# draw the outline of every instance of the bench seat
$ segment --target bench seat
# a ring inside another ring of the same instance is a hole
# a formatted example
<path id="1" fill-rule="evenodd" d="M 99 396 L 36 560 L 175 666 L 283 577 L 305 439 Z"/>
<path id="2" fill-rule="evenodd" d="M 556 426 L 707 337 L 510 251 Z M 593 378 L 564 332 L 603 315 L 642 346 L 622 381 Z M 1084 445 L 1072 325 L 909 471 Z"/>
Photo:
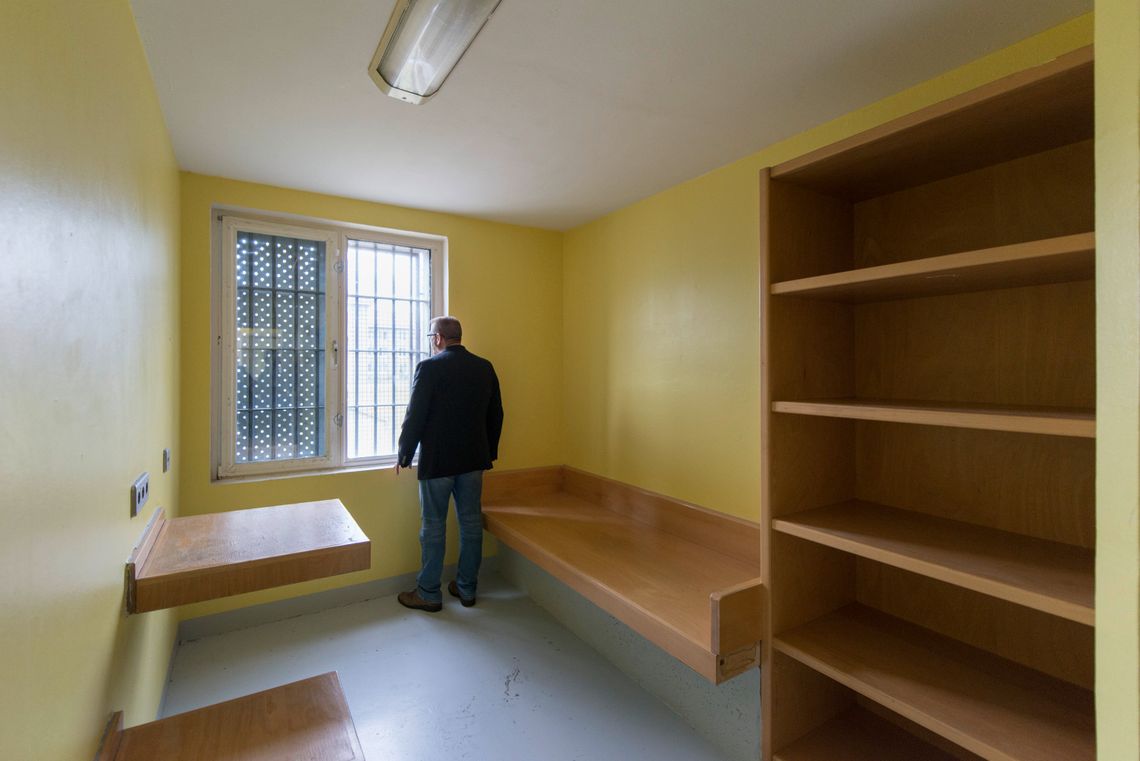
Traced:
<path id="1" fill-rule="evenodd" d="M 759 556 L 759 529 L 756 524 L 713 512 L 569 468 L 557 467 L 522 471 L 492 472 L 486 475 L 483 514 L 487 531 L 715 684 L 756 666 L 763 616 Z"/>

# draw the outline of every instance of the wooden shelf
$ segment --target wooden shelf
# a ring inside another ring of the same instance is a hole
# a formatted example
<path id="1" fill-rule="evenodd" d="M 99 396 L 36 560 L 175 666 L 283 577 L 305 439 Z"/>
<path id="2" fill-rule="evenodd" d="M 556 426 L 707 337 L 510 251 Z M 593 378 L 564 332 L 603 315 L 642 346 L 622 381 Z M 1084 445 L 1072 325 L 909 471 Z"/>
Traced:
<path id="1" fill-rule="evenodd" d="M 834 273 L 772 284 L 772 295 L 792 295 L 855 303 L 958 293 L 1092 279 L 1094 275 L 1095 237 L 1093 232 L 1047 239 Z"/>
<path id="2" fill-rule="evenodd" d="M 1070 409 L 968 404 L 956 404 L 922 401 L 843 399 L 823 399 L 808 401 L 773 401 L 772 412 L 884 422 L 939 426 L 1075 437 L 1095 438 L 1095 414 L 1091 411 Z"/>
<path id="3" fill-rule="evenodd" d="M 1060 57 L 1051 62 L 996 81 L 774 167 L 772 178 L 786 180 L 831 195 L 855 201 L 866 199 L 1093 137 L 1093 55 L 1091 46 Z"/>
<path id="4" fill-rule="evenodd" d="M 122 713 L 115 714 L 98 757 L 99 761 L 279 761 L 283 759 L 308 759 L 312 761 L 363 761 L 364 757 L 353 721 L 335 672 L 325 674 L 127 729 L 121 730 Z"/>
<path id="5" fill-rule="evenodd" d="M 774 754 L 774 761 L 960 761 L 960 759 L 932 746 L 888 721 L 864 709 L 855 707 L 834 718 L 784 749 Z"/>
<path id="6" fill-rule="evenodd" d="M 568 468 L 552 468 L 539 470 L 488 474 L 483 509 L 486 528 L 500 540 L 716 684 L 756 666 L 763 620 L 758 549 L 760 530 L 758 525 L 704 510 Z M 724 536 L 726 546 L 751 544 L 751 558 L 731 555 L 697 542 L 696 538 Z M 520 490 L 512 493 L 511 480 L 520 485 Z"/>
<path id="7" fill-rule="evenodd" d="M 762 729 L 765 761 L 944 759 L 1003 761 L 1089 761 L 1097 756 L 1092 689 L 1095 671 L 1094 577 L 1096 393 L 1094 63 L 1091 45 L 947 99 L 760 172 L 761 497 L 767 613 Z M 894 726 L 848 711 L 858 705 Z"/>
<path id="8" fill-rule="evenodd" d="M 1090 550 L 861 501 L 850 501 L 837 505 L 811 510 L 772 521 L 775 530 L 1088 625 L 1094 625 L 1094 553 Z"/>
<path id="9" fill-rule="evenodd" d="M 1093 693 L 858 605 L 851 605 L 777 637 L 772 645 L 778 650 L 927 729 L 985 758 L 1012 761 L 1093 761 L 1096 755 Z"/>
<path id="10" fill-rule="evenodd" d="M 159 508 L 127 565 L 127 611 L 139 613 L 370 568 L 371 543 L 338 499 L 167 519 Z"/>

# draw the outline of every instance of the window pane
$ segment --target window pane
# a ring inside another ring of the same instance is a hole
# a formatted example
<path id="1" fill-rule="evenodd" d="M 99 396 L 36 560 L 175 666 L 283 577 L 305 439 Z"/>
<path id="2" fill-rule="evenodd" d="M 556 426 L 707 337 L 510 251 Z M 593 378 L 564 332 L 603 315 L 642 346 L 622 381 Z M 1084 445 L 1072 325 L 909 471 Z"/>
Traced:
<path id="1" fill-rule="evenodd" d="M 274 332 L 274 348 L 292 350 L 296 343 L 296 328 L 297 310 L 296 293 L 292 291 L 277 291 L 275 295 Z"/>
<path id="2" fill-rule="evenodd" d="M 412 261 L 413 255 L 410 249 L 400 249 L 395 258 L 395 270 L 396 296 L 402 298 L 411 298 L 413 294 L 413 284 L 412 280 L 413 272 Z"/>
<path id="3" fill-rule="evenodd" d="M 393 257 L 390 255 L 383 255 L 378 257 L 377 267 L 378 283 L 378 295 L 383 296 L 392 296 L 395 292 L 395 287 L 393 266 Z M 352 242 L 349 243 L 351 251 Z"/>
<path id="4" fill-rule="evenodd" d="M 393 427 L 392 410 L 390 406 L 379 406 L 378 429 L 378 448 L 385 451 L 390 450 L 395 452 L 396 446 L 396 433 Z"/>
<path id="5" fill-rule="evenodd" d="M 297 413 L 296 409 L 280 409 L 275 411 L 275 459 L 292 459 L 297 456 L 296 433 L 296 419 Z"/>
<path id="6" fill-rule="evenodd" d="M 296 265 L 297 257 L 297 242 L 291 239 L 282 239 L 278 238 L 276 244 L 275 281 L 277 289 L 294 290 L 296 286 L 297 269 Z"/>
<path id="7" fill-rule="evenodd" d="M 349 239 L 346 255 L 347 354 L 355 359 L 346 375 L 346 438 L 348 459 L 393 455 L 404 410 L 409 399 L 412 373 L 416 364 L 428 356 L 427 325 L 430 313 L 430 250 Z"/>
<path id="8" fill-rule="evenodd" d="M 377 304 L 377 312 L 379 320 L 378 329 L 378 341 L 377 348 L 387 351 L 392 351 L 396 347 L 393 327 L 394 319 L 395 302 L 390 299 L 378 299 Z"/>
<path id="9" fill-rule="evenodd" d="M 364 406 L 373 406 L 376 402 L 376 394 L 377 378 L 375 365 L 376 359 L 376 354 L 369 351 L 362 351 L 357 353 L 358 362 L 355 375 L 357 404 Z"/>
<path id="10" fill-rule="evenodd" d="M 376 252 L 367 250 L 358 252 L 357 263 L 358 275 L 352 286 L 355 292 L 364 296 L 375 296 L 376 284 Z"/>
<path id="11" fill-rule="evenodd" d="M 360 297 L 355 299 L 357 303 L 357 313 L 358 319 L 355 334 L 349 338 L 350 344 L 362 351 L 372 351 L 375 347 L 376 321 L 375 309 L 377 300 L 371 298 Z"/>
<path id="12" fill-rule="evenodd" d="M 325 246 L 324 242 L 238 231 L 235 255 L 235 326 L 236 330 L 235 425 L 235 463 L 281 460 L 325 455 L 324 424 Z"/>

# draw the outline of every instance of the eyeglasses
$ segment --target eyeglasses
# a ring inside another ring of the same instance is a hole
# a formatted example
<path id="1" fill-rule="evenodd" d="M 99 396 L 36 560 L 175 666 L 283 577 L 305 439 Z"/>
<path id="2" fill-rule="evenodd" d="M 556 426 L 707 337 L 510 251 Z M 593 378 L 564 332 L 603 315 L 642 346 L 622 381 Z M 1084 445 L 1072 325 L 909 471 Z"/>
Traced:
<path id="1" fill-rule="evenodd" d="M 428 337 L 433 337 L 439 335 L 439 333 L 435 332 L 430 332 L 425 335 Z"/>

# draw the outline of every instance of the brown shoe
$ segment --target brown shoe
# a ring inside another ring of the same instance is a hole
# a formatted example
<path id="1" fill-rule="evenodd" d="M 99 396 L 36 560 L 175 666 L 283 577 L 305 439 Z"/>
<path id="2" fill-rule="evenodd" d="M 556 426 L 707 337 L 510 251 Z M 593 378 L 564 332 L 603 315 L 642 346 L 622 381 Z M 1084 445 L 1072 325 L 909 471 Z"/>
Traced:
<path id="1" fill-rule="evenodd" d="M 464 607 L 470 607 L 476 605 L 476 597 L 466 598 L 460 594 L 456 581 L 452 580 L 448 585 L 448 591 L 451 596 L 458 598 Z"/>
<path id="2" fill-rule="evenodd" d="M 399 593 L 397 597 L 399 603 L 407 608 L 429 612 L 438 612 L 442 610 L 442 602 L 431 602 L 423 599 L 418 592 L 418 588 Z"/>

